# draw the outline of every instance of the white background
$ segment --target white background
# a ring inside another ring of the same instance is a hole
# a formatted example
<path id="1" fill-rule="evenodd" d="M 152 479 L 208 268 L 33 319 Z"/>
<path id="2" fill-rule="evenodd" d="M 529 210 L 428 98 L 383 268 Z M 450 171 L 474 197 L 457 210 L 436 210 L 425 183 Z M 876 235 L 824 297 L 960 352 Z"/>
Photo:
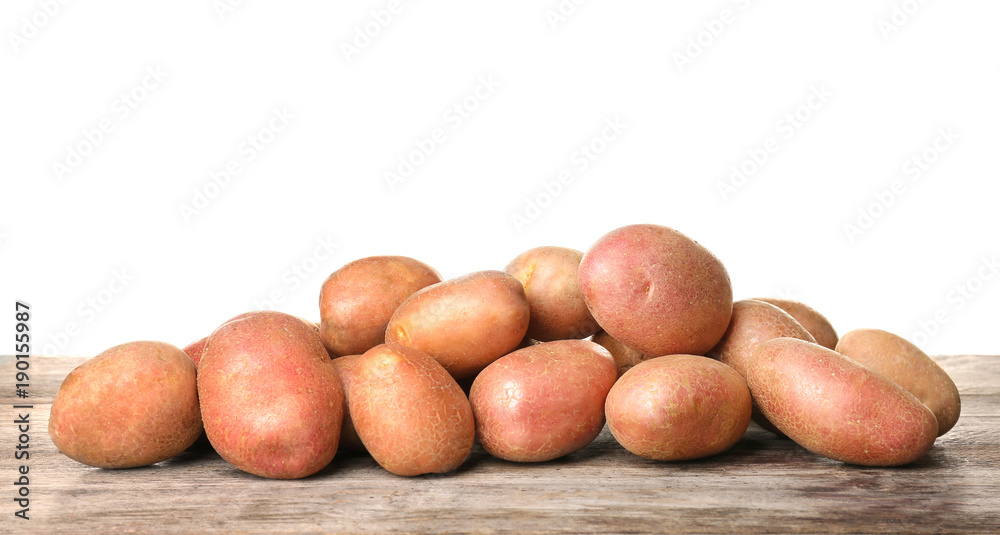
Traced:
<path id="1" fill-rule="evenodd" d="M 996 337 L 1000 284 L 986 263 L 1000 253 L 997 156 L 1000 83 L 1000 3 L 987 1 L 856 0 L 820 3 L 787 0 L 691 2 L 573 2 L 543 1 L 472 2 L 430 1 L 296 2 L 247 1 L 224 13 L 213 0 L 160 3 L 7 0 L 0 6 L 0 181 L 0 306 L 12 324 L 14 298 L 32 304 L 36 353 L 90 355 L 127 340 L 157 339 L 183 346 L 277 292 L 285 299 L 277 309 L 318 320 L 317 293 L 326 276 L 347 261 L 376 253 L 409 255 L 435 266 L 448 278 L 481 269 L 501 269 L 521 251 L 544 244 L 586 249 L 599 235 L 624 224 L 647 222 L 672 226 L 709 247 L 728 267 L 737 298 L 770 295 L 798 298 L 827 314 L 841 333 L 864 326 L 888 329 L 915 340 L 930 353 L 1000 353 Z M 385 178 L 438 127 L 446 138 L 393 190 Z M 741 164 L 752 170 L 734 193 L 718 190 Z M 193 205 L 197 192 L 214 194 L 200 214 L 185 219 L 181 205 Z M 220 189 L 209 178 L 232 161 L 242 170 Z M 294 115 L 279 133 L 262 132 L 278 109 Z M 887 208 L 871 204 L 898 179 L 904 187 Z M 611 143 L 597 142 L 608 120 L 627 125 Z M 582 169 L 579 146 L 592 144 L 601 152 Z M 243 143 L 253 137 L 270 142 L 251 159 Z M 483 78 L 499 84 L 494 92 L 473 97 Z M 773 149 L 760 166 L 747 159 L 765 145 Z M 916 175 L 913 156 L 935 160 Z M 458 123 L 454 105 L 476 108 Z M 338 244 L 332 255 L 316 245 L 324 239 Z M 568 185 L 552 186 L 563 170 L 570 170 Z M 867 227 L 849 237 L 847 223 Z M 91 142 L 102 123 L 110 132 Z M 799 114 L 791 130 L 785 114 Z"/>

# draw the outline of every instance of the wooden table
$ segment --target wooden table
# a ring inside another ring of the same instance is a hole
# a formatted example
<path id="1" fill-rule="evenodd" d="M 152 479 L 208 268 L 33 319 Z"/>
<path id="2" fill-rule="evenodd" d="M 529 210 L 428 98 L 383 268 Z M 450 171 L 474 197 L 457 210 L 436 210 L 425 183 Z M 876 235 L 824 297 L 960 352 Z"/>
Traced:
<path id="1" fill-rule="evenodd" d="M 957 426 L 938 441 L 927 456 L 909 467 L 880 469 L 850 466 L 820 458 L 753 425 L 736 448 L 715 457 L 693 462 L 663 463 L 639 458 L 620 448 L 606 429 L 592 445 L 561 460 L 539 464 L 515 464 L 494 459 L 477 448 L 457 473 L 409 478 L 391 476 L 366 455 L 340 455 L 318 475 L 295 481 L 268 480 L 237 471 L 211 451 L 192 451 L 151 467 L 116 471 L 86 467 L 59 454 L 46 432 L 50 403 L 63 377 L 84 358 L 32 357 L 30 429 L 30 521 L 14 518 L 17 470 L 12 451 L 18 438 L 13 420 L 13 383 L 3 384 L 3 422 L 0 426 L 0 533 L 220 533 L 409 532 L 507 532 L 848 533 L 1000 533 L 1000 356 L 950 356 L 937 358 L 962 391 L 963 411 Z M 13 379 L 12 357 L 0 357 L 2 375 Z"/>

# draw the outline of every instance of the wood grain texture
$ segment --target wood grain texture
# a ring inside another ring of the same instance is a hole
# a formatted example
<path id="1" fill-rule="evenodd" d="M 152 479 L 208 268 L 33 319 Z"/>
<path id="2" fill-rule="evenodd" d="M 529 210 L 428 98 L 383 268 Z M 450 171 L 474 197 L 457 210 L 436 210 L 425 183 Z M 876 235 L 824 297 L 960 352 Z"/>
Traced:
<path id="1" fill-rule="evenodd" d="M 63 377 L 84 359 L 61 357 L 32 357 L 30 521 L 13 517 L 16 463 L 11 453 L 16 442 L 11 384 L 0 393 L 4 424 L 0 425 L 0 533 L 274 533 L 401 532 L 858 533 L 997 533 L 1000 525 L 1000 356 L 950 356 L 937 359 L 960 387 L 963 403 L 962 417 L 950 433 L 940 438 L 927 456 L 909 467 L 880 469 L 850 466 L 820 458 L 753 425 L 734 449 L 709 459 L 677 463 L 650 462 L 624 451 L 606 430 L 584 450 L 553 462 L 531 465 L 499 461 L 477 449 L 457 473 L 411 478 L 392 476 L 367 456 L 339 454 L 325 470 L 304 480 L 284 481 L 268 480 L 237 471 L 211 451 L 192 451 L 150 467 L 125 470 L 105 470 L 84 466 L 58 453 L 46 434 L 50 403 Z M 12 377 L 13 358 L 0 356 L 0 375 Z"/>

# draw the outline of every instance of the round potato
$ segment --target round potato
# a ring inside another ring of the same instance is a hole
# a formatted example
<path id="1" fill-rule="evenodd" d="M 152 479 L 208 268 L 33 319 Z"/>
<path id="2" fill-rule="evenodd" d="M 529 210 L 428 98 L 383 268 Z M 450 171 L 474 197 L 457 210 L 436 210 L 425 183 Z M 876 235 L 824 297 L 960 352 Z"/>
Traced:
<path id="1" fill-rule="evenodd" d="M 800 339 L 810 342 L 815 342 L 813 336 L 792 317 L 788 313 L 774 305 L 762 301 L 749 299 L 734 302 L 732 320 L 723 338 L 706 356 L 716 359 L 730 366 L 745 379 L 747 368 L 756 348 L 762 343 L 768 340 L 785 337 Z M 762 415 L 754 403 L 753 420 L 764 429 L 780 434 L 779 430 Z"/>
<path id="2" fill-rule="evenodd" d="M 908 464 L 922 457 L 932 446 L 937 436 L 937 422 L 933 413 L 911 394 L 884 376 L 820 345 L 790 338 L 778 338 L 759 345 L 747 368 L 747 384 L 763 415 L 796 443 L 817 454 L 847 463 L 869 466 L 891 466 Z"/>
<path id="3" fill-rule="evenodd" d="M 836 351 L 870 369 L 887 377 L 911 393 L 933 412 L 938 422 L 938 437 L 948 432 L 958 420 L 961 410 L 961 401 L 958 388 L 946 372 L 932 359 L 918 347 L 901 337 L 885 331 L 874 329 L 858 329 L 845 334 L 836 346 Z"/>
<path id="4" fill-rule="evenodd" d="M 673 229 L 657 225 L 642 224 L 622 227 L 602 236 L 584 255 L 579 268 L 579 285 L 588 306 L 600 326 L 616 339 L 646 355 L 693 354 L 702 355 L 718 343 L 728 326 L 732 311 L 732 287 L 727 271 L 719 259 L 701 245 Z"/>
<path id="5" fill-rule="evenodd" d="M 349 397 L 350 388 L 355 379 L 357 366 L 363 355 L 350 355 L 336 358 L 331 361 L 337 373 L 342 385 L 345 396 L 345 410 L 343 417 L 343 421 L 339 448 L 360 451 L 365 451 L 365 447 L 355 429 L 350 413 L 349 406 L 349 402 L 346 398 Z"/>
<path id="6" fill-rule="evenodd" d="M 492 362 L 516 348 L 525 336 L 528 327 L 530 310 L 522 285 L 517 279 L 501 271 L 480 271 L 433 285 L 418 291 L 400 305 L 390 320 L 385 337 L 387 342 L 414 348 L 433 357 L 456 379 L 462 379 L 476 374 Z"/>
<path id="7" fill-rule="evenodd" d="M 55 446 L 65 455 L 87 465 L 105 468 L 125 468 L 145 466 L 173 457 L 191 446 L 202 432 L 194 363 L 182 350 L 170 344 L 151 341 L 138 341 L 115 346 L 80 365 L 68 374 L 54 398 L 49 419 L 48 432 Z"/>
<path id="8" fill-rule="evenodd" d="M 204 337 L 184 347 L 182 350 L 194 363 L 196 367 L 197 367 L 201 360 L 208 337 Z"/>
<path id="9" fill-rule="evenodd" d="M 774 298 L 755 298 L 755 300 L 763 301 L 781 308 L 797 321 L 813 336 L 818 344 L 829 349 L 834 349 L 838 342 L 837 332 L 827 318 L 811 307 L 798 301 Z"/>
<path id="10" fill-rule="evenodd" d="M 317 332 L 300 319 L 280 312 L 265 311 L 249 313 L 224 324 L 210 335 L 198 371 L 198 387 L 206 434 L 214 449 L 228 462 L 243 471 L 268 478 L 293 479 L 308 476 L 324 468 L 332 459 L 338 448 L 344 408 L 344 395 L 340 381 Z"/>
<path id="11" fill-rule="evenodd" d="M 605 331 L 602 331 L 592 336 L 592 341 L 600 345 L 609 351 L 615 361 L 619 371 L 619 377 L 632 367 L 645 360 L 651 358 L 625 345 L 613 337 Z"/>
<path id="12" fill-rule="evenodd" d="M 516 257 L 504 270 L 522 283 L 530 308 L 530 318 L 527 337 L 541 342 L 568 339 L 581 339 L 593 335 L 599 329 L 584 300 L 578 285 L 578 268 L 584 253 L 576 250 L 559 247 L 546 246 L 528 250 Z"/>
<path id="13" fill-rule="evenodd" d="M 401 256 L 372 256 L 350 262 L 330 275 L 322 286 L 319 301 L 321 319 L 320 332 L 324 345 L 332 355 L 340 356 L 363 353 L 374 346 L 384 343 L 387 324 L 392 315 L 402 302 L 415 292 L 427 286 L 441 282 L 440 274 L 429 266 L 412 258 Z"/>
<path id="14" fill-rule="evenodd" d="M 366 352 L 355 367 L 355 378 L 350 387 L 349 408 L 357 432 L 367 450 L 380 465 L 394 474 L 404 476 L 449 472 L 459 467 L 472 451 L 475 434 L 475 425 L 469 401 L 455 381 L 439 363 L 427 355 L 411 348 L 385 343 Z"/>
<path id="15" fill-rule="evenodd" d="M 608 396 L 605 409 L 610 430 L 620 444 L 634 454 L 655 460 L 674 461 L 694 459 L 717 454 L 727 450 L 738 442 L 748 427 L 751 415 L 751 395 L 742 377 L 729 366 L 706 357 L 691 355 L 670 355 L 643 361 L 626 372 L 614 386 Z"/>
<path id="16" fill-rule="evenodd" d="M 617 366 L 608 351 L 593 342 L 578 340 L 563 340 L 537 344 L 511 353 L 490 364 L 477 377 L 471 388 L 470 397 L 480 445 L 490 454 L 506 460 L 522 462 L 538 462 L 552 460 L 583 448 L 599 434 L 604 424 L 604 401 L 617 377 Z"/>

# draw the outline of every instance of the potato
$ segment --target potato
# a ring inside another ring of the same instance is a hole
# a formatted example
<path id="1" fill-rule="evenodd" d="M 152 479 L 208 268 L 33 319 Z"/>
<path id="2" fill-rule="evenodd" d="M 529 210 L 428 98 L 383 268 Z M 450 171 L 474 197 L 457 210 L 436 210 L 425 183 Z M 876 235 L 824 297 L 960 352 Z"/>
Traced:
<path id="1" fill-rule="evenodd" d="M 191 446 L 202 432 L 194 363 L 182 350 L 170 344 L 151 341 L 138 341 L 115 346 L 86 361 L 69 373 L 59 388 L 51 407 L 48 430 L 53 443 L 65 455 L 84 464 L 105 468 L 126 468 L 144 466 L 171 458 Z"/>
<path id="2" fill-rule="evenodd" d="M 651 358 L 627 346 L 611 336 L 606 331 L 602 331 L 592 336 L 592 341 L 600 345 L 609 351 L 615 361 L 619 371 L 619 377 L 632 367 L 645 360 Z"/>
<path id="3" fill-rule="evenodd" d="M 836 351 L 868 368 L 885 376 L 911 393 L 933 412 L 938 422 L 938 436 L 945 434 L 953 427 L 959 418 L 961 407 L 961 399 L 956 385 L 944 370 L 917 346 L 894 334 L 876 329 L 861 329 L 848 332 L 842 337 L 836 347 Z"/>
<path id="4" fill-rule="evenodd" d="M 389 319 L 402 302 L 415 292 L 427 286 L 441 282 L 440 274 L 429 266 L 412 258 L 401 256 L 373 256 L 350 262 L 330 275 L 323 284 L 319 300 L 321 319 L 320 330 L 323 343 L 331 354 L 337 356 L 360 354 L 377 345 L 384 343 L 386 329 Z"/>
<path id="5" fill-rule="evenodd" d="M 456 382 L 438 362 L 422 352 L 400 345 L 384 344 L 367 351 L 356 365 L 355 378 L 350 387 L 349 408 L 357 432 L 367 450 L 380 465 L 394 474 L 404 476 L 449 472 L 459 467 L 471 452 L 475 435 L 473 414 L 468 400 Z"/>
<path id="6" fill-rule="evenodd" d="M 829 349 L 834 349 L 838 342 L 838 335 L 829 320 L 813 308 L 798 301 L 774 298 L 755 298 L 755 300 L 767 302 L 784 310 L 803 326 L 815 339 L 818 344 Z"/>
<path id="7" fill-rule="evenodd" d="M 222 325 L 210 335 L 198 371 L 198 388 L 206 433 L 214 449 L 228 462 L 243 471 L 268 478 L 291 479 L 308 476 L 324 468 L 332 459 L 338 447 L 344 408 L 344 396 L 340 381 L 317 332 L 300 319 L 280 312 L 265 311 L 249 313 Z"/>
<path id="8" fill-rule="evenodd" d="M 530 307 L 530 319 L 527 334 L 529 338 L 543 342 L 566 339 L 581 339 L 592 335 L 600 330 L 586 305 L 578 285 L 578 269 L 583 253 L 574 249 L 547 246 L 531 249 L 521 254 L 508 264 L 504 271 L 518 279 L 522 284 Z"/>
<path id="9" fill-rule="evenodd" d="M 753 299 L 734 302 L 732 319 L 722 340 L 711 350 L 706 355 L 730 366 L 745 378 L 749 361 L 760 344 L 771 339 L 786 337 L 801 339 L 810 342 L 815 342 L 813 336 L 792 317 L 788 313 L 774 305 Z M 772 432 L 780 433 L 774 425 L 766 420 L 754 403 L 753 419 L 758 425 Z"/>
<path id="10" fill-rule="evenodd" d="M 342 385 L 345 396 L 345 407 L 339 448 L 358 451 L 365 451 L 365 448 L 354 427 L 350 413 L 348 399 L 351 385 L 355 380 L 358 361 L 359 363 L 363 355 L 351 355 L 336 358 L 331 361 L 337 373 Z"/>
<path id="11" fill-rule="evenodd" d="M 709 358 L 692 355 L 670 355 L 643 361 L 628 370 L 614 386 L 608 396 L 605 409 L 610 430 L 620 444 L 634 454 L 655 460 L 674 461 L 694 459 L 717 454 L 729 449 L 739 441 L 748 427 L 751 415 L 751 395 L 742 377 L 729 366 Z"/>
<path id="12" fill-rule="evenodd" d="M 761 343 L 747 366 L 747 382 L 753 396 L 764 416 L 790 438 L 810 451 L 829 458 L 853 464 L 869 466 L 891 466 L 908 464 L 922 457 L 932 446 L 937 436 L 937 422 L 933 413 L 911 394 L 884 376 L 868 369 L 840 354 L 816 344 L 790 338 L 780 338 Z"/>
<path id="13" fill-rule="evenodd" d="M 604 424 L 604 401 L 617 377 L 617 366 L 608 351 L 593 342 L 578 340 L 563 340 L 537 344 L 511 353 L 488 365 L 477 377 L 471 388 L 470 397 L 480 445 L 490 454 L 509 461 L 528 462 L 548 461 L 571 453 L 588 445 L 600 432 Z"/>
<path id="14" fill-rule="evenodd" d="M 196 367 L 197 367 L 201 360 L 208 337 L 204 337 L 184 347 L 182 350 L 194 363 Z"/>
<path id="15" fill-rule="evenodd" d="M 701 245 L 675 230 L 657 225 L 642 224 L 622 227 L 602 236 L 584 255 L 579 268 L 579 285 L 587 304 L 600 326 L 616 339 L 646 355 L 691 354 L 702 355 L 718 343 L 728 326 L 732 311 L 732 290 L 728 273 L 718 258 Z"/>
<path id="16" fill-rule="evenodd" d="M 706 354 L 734 368 L 741 376 L 745 376 L 748 363 L 757 347 L 762 343 L 772 339 L 785 337 L 801 339 L 810 342 L 815 342 L 813 336 L 788 313 L 774 305 L 754 299 L 748 299 L 734 302 L 731 322 L 720 342 Z"/>
<path id="17" fill-rule="evenodd" d="M 386 333 L 386 342 L 398 344 L 416 349 L 433 357 L 456 379 L 462 379 L 476 374 L 492 362 L 516 348 L 521 342 L 528 328 L 530 311 L 523 287 L 517 279 L 501 271 L 480 271 L 427 287 L 415 293 L 400 305 L 390 320 Z"/>

